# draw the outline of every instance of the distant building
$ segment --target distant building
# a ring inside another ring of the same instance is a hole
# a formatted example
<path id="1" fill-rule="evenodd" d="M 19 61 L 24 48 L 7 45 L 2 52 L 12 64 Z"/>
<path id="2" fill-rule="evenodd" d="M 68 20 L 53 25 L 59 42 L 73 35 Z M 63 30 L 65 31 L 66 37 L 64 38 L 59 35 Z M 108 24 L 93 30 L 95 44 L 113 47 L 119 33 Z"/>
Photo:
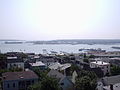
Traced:
<path id="1" fill-rule="evenodd" d="M 96 61 L 94 62 L 90 62 L 90 68 L 97 68 L 97 67 L 101 68 L 102 72 L 103 70 L 104 75 L 109 74 L 110 74 L 110 64 L 102 61 Z"/>
<path id="2" fill-rule="evenodd" d="M 7 69 L 14 68 L 20 68 L 24 70 L 24 61 L 22 59 L 15 57 L 7 57 Z"/>
<path id="3" fill-rule="evenodd" d="M 56 61 L 57 63 L 57 59 L 56 59 L 52 56 L 42 56 L 39 61 L 43 62 L 47 67 L 50 65 L 55 63 Z"/>
<path id="4" fill-rule="evenodd" d="M 3 81 L 2 79 L 3 85 L 3 90 L 29 90 L 27 89 L 28 87 L 28 86 L 33 84 L 37 82 L 38 82 L 38 77 L 34 72 L 30 71 L 24 71 L 22 72 L 7 72 L 2 74 Z"/>
<path id="5" fill-rule="evenodd" d="M 111 52 L 102 52 L 98 53 L 94 52 L 90 53 L 86 53 L 89 55 L 93 55 L 97 58 L 112 58 L 116 57 L 120 58 L 120 51 L 113 51 Z"/>
<path id="6" fill-rule="evenodd" d="M 70 65 L 72 64 L 67 63 L 65 64 L 61 64 L 57 62 L 54 63 L 48 66 L 50 69 L 58 70 L 62 70 L 61 71 L 66 69 L 72 66 Z"/>
<path id="7" fill-rule="evenodd" d="M 29 63 L 31 67 L 32 68 L 36 68 L 36 67 L 41 69 L 45 69 L 46 67 L 46 65 L 40 61 L 36 61 L 35 63 Z"/>
<path id="8" fill-rule="evenodd" d="M 51 70 L 48 74 L 48 76 L 54 78 L 58 79 L 60 88 L 62 89 L 60 90 L 74 90 L 73 87 L 74 89 L 74 85 L 72 81 L 70 80 L 65 76 L 61 73 L 56 70 Z"/>

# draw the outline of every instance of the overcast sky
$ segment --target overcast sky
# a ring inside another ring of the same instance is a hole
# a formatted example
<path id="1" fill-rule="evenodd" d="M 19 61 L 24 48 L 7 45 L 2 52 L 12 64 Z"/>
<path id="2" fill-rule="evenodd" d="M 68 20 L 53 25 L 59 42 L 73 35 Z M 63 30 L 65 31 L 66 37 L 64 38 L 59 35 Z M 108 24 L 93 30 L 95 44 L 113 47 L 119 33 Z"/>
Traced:
<path id="1" fill-rule="evenodd" d="M 33 40 L 44 40 L 63 39 L 120 39 L 120 0 L 0 0 L 0 39 L 12 39 Z"/>

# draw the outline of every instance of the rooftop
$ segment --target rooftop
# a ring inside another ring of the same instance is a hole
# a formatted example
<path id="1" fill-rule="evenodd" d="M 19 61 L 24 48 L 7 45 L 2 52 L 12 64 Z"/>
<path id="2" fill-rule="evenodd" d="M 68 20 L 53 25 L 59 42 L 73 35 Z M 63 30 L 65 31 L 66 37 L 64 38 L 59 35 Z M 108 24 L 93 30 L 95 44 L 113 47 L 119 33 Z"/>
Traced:
<path id="1" fill-rule="evenodd" d="M 49 66 L 50 69 L 55 69 L 53 70 L 59 69 L 60 70 L 64 70 L 72 66 L 70 65 L 72 64 L 67 63 L 65 64 L 61 64 L 57 62 Z"/>
<path id="2" fill-rule="evenodd" d="M 108 65 L 110 64 L 102 61 L 94 61 L 96 62 L 91 62 L 91 63 L 99 65 Z"/>
<path id="3" fill-rule="evenodd" d="M 31 66 L 45 66 L 45 64 L 40 61 L 35 62 L 37 63 L 30 63 Z"/>
<path id="4" fill-rule="evenodd" d="M 23 71 L 21 72 L 7 72 L 2 74 L 3 79 L 4 81 L 15 80 L 28 79 L 34 79 L 32 78 L 37 79 L 38 79 L 38 76 L 32 71 Z"/>
<path id="5" fill-rule="evenodd" d="M 17 57 L 7 57 L 7 59 L 17 59 Z"/>
<path id="6" fill-rule="evenodd" d="M 60 81 L 64 79 L 65 77 L 63 74 L 57 71 L 52 69 L 51 71 L 50 69 L 50 73 L 49 71 L 48 76 L 55 78 L 56 78 Z"/>
<path id="7" fill-rule="evenodd" d="M 120 83 L 120 75 L 116 75 L 118 76 L 105 77 L 102 79 L 103 84 L 106 86 L 111 85 L 109 84 L 114 84 L 112 85 L 119 83 Z"/>
<path id="8" fill-rule="evenodd" d="M 118 84 L 113 85 L 113 90 L 120 90 L 120 83 L 116 83 Z M 110 84 L 109 86 L 105 86 L 104 89 L 107 90 L 112 90 L 110 88 Z"/>

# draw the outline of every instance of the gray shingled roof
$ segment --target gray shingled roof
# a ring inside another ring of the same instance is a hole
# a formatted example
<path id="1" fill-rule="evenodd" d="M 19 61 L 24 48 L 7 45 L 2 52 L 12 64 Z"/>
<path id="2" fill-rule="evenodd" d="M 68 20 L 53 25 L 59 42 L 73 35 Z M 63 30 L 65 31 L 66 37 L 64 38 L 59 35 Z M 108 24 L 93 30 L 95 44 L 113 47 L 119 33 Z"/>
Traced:
<path id="1" fill-rule="evenodd" d="M 24 71 L 20 72 L 7 72 L 2 74 L 2 76 L 4 81 L 15 80 L 28 79 L 38 79 L 38 76 L 32 71 Z"/>
<path id="2" fill-rule="evenodd" d="M 23 60 L 21 59 L 9 59 L 8 58 L 7 63 L 12 63 L 23 62 Z"/>
<path id="3" fill-rule="evenodd" d="M 52 77 L 58 79 L 60 81 L 64 79 L 66 77 L 64 75 L 56 70 L 52 70 L 54 69 L 50 70 L 50 72 L 48 74 L 49 77 Z"/>
<path id="4" fill-rule="evenodd" d="M 105 77 L 102 79 L 103 84 L 106 86 L 111 85 L 109 84 L 114 84 L 112 85 L 119 83 L 120 83 L 120 75 L 116 75 L 118 76 Z"/>

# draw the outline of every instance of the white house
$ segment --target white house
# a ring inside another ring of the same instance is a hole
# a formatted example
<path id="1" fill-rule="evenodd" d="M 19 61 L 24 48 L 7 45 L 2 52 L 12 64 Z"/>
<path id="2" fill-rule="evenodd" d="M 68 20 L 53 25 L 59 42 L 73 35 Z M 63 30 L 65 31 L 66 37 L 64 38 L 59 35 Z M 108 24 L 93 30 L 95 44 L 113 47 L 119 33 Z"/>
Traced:
<path id="1" fill-rule="evenodd" d="M 16 57 L 7 57 L 7 69 L 14 68 L 20 68 L 24 70 L 24 64 L 23 60 Z"/>
<path id="2" fill-rule="evenodd" d="M 90 62 L 90 67 L 93 68 L 97 68 L 97 67 L 101 68 L 102 72 L 103 70 L 104 75 L 109 74 L 110 74 L 110 63 L 108 63 L 101 61 L 97 61 L 97 60 L 94 62 Z"/>
<path id="3" fill-rule="evenodd" d="M 58 62 L 56 62 L 48 66 L 50 69 L 58 70 L 62 70 L 61 71 L 66 69 L 72 66 L 70 65 L 72 64 L 67 63 L 65 64 L 61 64 Z"/>
<path id="4" fill-rule="evenodd" d="M 46 65 L 40 61 L 36 61 L 35 63 L 28 63 L 32 66 L 31 67 L 35 68 L 33 67 L 37 67 L 41 69 L 45 69 L 46 67 Z"/>

